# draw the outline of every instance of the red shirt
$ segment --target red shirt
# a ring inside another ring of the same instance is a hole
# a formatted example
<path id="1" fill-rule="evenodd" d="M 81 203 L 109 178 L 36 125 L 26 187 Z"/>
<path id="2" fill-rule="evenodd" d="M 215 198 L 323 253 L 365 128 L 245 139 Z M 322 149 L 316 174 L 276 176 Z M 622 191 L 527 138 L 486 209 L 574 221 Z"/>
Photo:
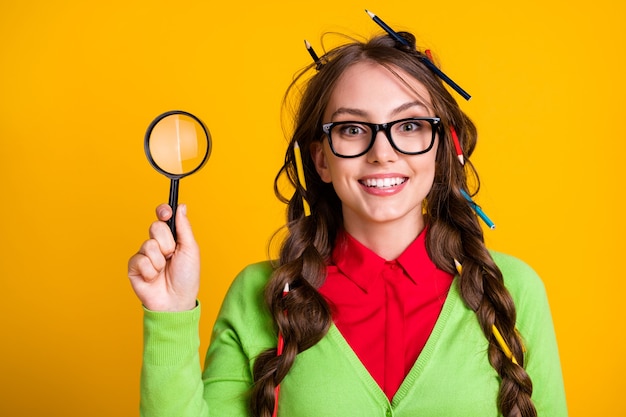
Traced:
<path id="1" fill-rule="evenodd" d="M 425 231 L 423 231 L 396 260 L 387 261 L 371 251 L 344 231 L 338 236 L 333 253 L 332 265 L 328 266 L 326 280 L 319 290 L 331 306 L 334 323 L 363 364 L 391 401 L 397 390 L 417 359 L 430 335 L 442 308 L 453 279 L 452 275 L 438 269 L 429 258 L 425 246 Z"/>

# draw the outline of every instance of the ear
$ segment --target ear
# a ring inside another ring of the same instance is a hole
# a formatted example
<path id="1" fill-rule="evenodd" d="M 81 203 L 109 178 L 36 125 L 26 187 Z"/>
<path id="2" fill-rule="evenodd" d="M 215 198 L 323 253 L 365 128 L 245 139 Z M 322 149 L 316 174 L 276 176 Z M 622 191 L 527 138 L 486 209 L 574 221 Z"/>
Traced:
<path id="1" fill-rule="evenodd" d="M 328 166 L 327 159 L 326 155 L 324 151 L 323 141 L 317 141 L 310 144 L 310 149 L 311 157 L 314 163 L 317 172 L 320 177 L 323 181 L 327 183 L 331 183 L 332 181 L 330 170 Z"/>

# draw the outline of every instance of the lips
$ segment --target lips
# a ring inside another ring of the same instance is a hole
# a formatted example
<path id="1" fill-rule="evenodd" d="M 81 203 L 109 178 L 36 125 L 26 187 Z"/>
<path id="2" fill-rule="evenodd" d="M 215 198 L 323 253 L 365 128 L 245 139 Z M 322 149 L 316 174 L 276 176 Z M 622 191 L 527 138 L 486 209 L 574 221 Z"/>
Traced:
<path id="1" fill-rule="evenodd" d="M 369 178 L 358 181 L 366 187 L 371 188 L 383 189 L 395 187 L 400 185 L 407 181 L 407 177 L 387 177 L 383 178 Z"/>

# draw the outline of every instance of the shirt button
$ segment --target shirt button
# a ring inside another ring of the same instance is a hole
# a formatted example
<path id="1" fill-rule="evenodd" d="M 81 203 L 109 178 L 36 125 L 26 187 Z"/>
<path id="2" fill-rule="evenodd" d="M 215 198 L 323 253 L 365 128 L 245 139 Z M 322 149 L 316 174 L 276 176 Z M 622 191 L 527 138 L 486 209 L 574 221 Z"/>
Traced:
<path id="1" fill-rule="evenodd" d="M 387 409 L 385 414 L 386 416 L 387 417 L 392 417 L 393 413 L 392 413 L 391 409 Z"/>

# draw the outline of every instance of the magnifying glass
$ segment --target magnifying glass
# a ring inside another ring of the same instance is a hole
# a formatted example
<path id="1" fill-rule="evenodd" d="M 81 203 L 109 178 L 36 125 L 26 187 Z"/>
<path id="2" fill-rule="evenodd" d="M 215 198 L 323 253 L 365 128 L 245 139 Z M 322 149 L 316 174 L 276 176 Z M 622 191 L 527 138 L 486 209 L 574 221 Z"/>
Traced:
<path id="1" fill-rule="evenodd" d="M 149 126 L 146 132 L 144 142 L 144 148 L 147 158 L 154 169 L 170 179 L 169 205 L 172 209 L 172 216 L 168 223 L 175 240 L 176 238 L 175 218 L 178 201 L 179 180 L 184 177 L 196 172 L 205 164 L 211 154 L 211 137 L 207 128 L 201 120 L 192 114 L 184 111 L 175 110 L 166 112 L 156 117 Z"/>

